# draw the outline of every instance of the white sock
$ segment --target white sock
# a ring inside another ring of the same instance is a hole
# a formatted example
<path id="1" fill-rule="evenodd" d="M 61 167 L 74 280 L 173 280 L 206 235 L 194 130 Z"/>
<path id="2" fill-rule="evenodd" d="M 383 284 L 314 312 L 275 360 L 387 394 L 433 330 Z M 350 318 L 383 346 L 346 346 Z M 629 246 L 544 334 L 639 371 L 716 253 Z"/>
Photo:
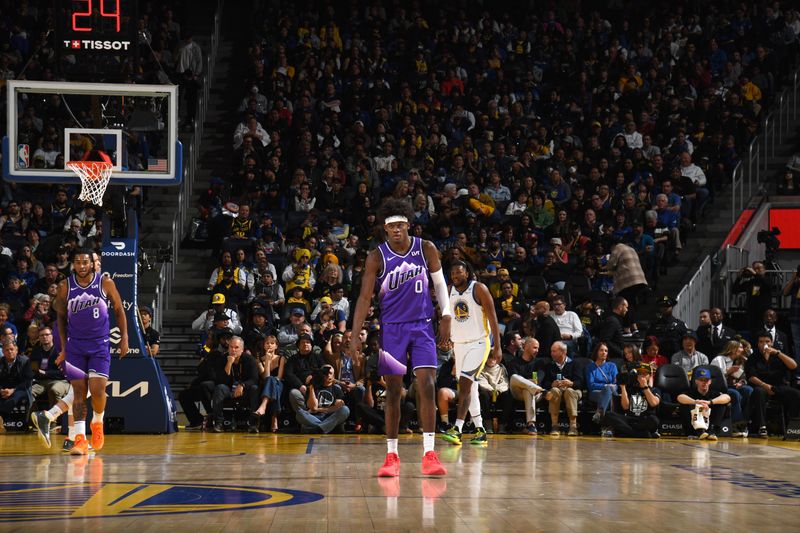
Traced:
<path id="1" fill-rule="evenodd" d="M 59 406 L 55 405 L 48 410 L 44 412 L 50 422 L 54 422 L 63 412 Z"/>
<path id="2" fill-rule="evenodd" d="M 455 424 L 455 426 L 459 433 L 461 433 L 463 429 L 464 421 L 463 419 L 456 419 Z"/>
<path id="3" fill-rule="evenodd" d="M 93 411 L 93 416 L 92 423 L 103 423 L 104 413 L 104 412 L 99 413 L 95 411 Z"/>
<path id="4" fill-rule="evenodd" d="M 476 416 L 471 416 L 471 418 L 476 429 L 481 428 L 479 429 L 483 429 L 483 423 L 481 414 Z"/>
<path id="5" fill-rule="evenodd" d="M 76 433 L 75 432 L 75 427 L 75 425 L 68 426 L 68 439 L 74 442 Z"/>
<path id="6" fill-rule="evenodd" d="M 83 421 L 75 421 L 74 430 L 76 438 L 78 435 L 82 435 L 85 437 L 86 433 L 85 426 L 85 421 L 81 420 Z"/>
<path id="7" fill-rule="evenodd" d="M 398 452 L 398 439 L 396 438 L 394 439 L 387 439 L 387 453 L 392 453 L 397 454 Z"/>
<path id="8" fill-rule="evenodd" d="M 423 433 L 423 454 L 434 450 L 435 437 L 435 433 Z"/>

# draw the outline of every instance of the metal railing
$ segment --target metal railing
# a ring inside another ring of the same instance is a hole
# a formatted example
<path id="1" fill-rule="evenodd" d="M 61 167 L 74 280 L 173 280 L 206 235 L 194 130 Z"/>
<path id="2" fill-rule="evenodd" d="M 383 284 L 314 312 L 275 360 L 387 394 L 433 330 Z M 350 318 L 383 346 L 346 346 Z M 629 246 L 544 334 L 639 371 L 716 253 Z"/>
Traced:
<path id="1" fill-rule="evenodd" d="M 790 124 L 798 118 L 798 100 L 800 100 L 800 67 L 793 74 L 789 86 L 783 89 L 776 95 L 774 105 L 764 117 L 761 124 L 760 133 L 751 140 L 746 152 L 746 158 L 738 163 L 731 176 L 732 193 L 731 208 L 731 223 L 733 224 L 754 194 L 758 193 L 760 185 L 766 178 L 769 161 L 775 157 L 776 151 L 776 145 L 781 145 L 784 141 L 785 136 L 789 134 Z"/>
<path id="2" fill-rule="evenodd" d="M 688 283 L 685 285 L 676 298 L 678 304 L 674 307 L 673 314 L 684 322 L 693 329 L 696 329 L 700 310 L 708 307 L 710 303 L 710 299 L 712 280 L 712 262 L 710 256 L 706 256 L 697 271 Z"/>
<path id="3" fill-rule="evenodd" d="M 206 59 L 206 67 L 201 90 L 199 91 L 193 128 L 190 137 L 190 142 L 183 145 L 184 155 L 183 177 L 178 190 L 177 207 L 171 226 L 171 239 L 172 261 L 162 263 L 158 272 L 159 278 L 152 303 L 154 328 L 162 330 L 164 313 L 169 304 L 169 296 L 172 292 L 172 285 L 175 278 L 175 266 L 179 260 L 180 248 L 186 229 L 184 222 L 191 207 L 194 190 L 194 181 L 197 169 L 203 132 L 203 127 L 207 112 L 211 85 L 213 78 L 219 46 L 222 13 L 224 1 L 218 0 L 214 18 L 210 49 Z"/>

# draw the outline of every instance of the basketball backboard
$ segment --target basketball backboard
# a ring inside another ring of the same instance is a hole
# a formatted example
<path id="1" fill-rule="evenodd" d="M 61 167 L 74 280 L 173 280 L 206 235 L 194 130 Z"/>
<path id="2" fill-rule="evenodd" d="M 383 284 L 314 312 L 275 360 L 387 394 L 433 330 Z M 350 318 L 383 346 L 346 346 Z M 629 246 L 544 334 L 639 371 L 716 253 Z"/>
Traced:
<path id="1" fill-rule="evenodd" d="M 66 162 L 90 158 L 93 151 L 104 151 L 114 164 L 110 184 L 141 185 L 172 185 L 180 183 L 182 174 L 182 148 L 178 138 L 178 86 L 122 84 L 52 82 L 10 80 L 7 84 L 8 97 L 7 136 L 3 140 L 3 175 L 8 181 L 35 183 L 80 183 L 75 174 L 66 166 Z"/>

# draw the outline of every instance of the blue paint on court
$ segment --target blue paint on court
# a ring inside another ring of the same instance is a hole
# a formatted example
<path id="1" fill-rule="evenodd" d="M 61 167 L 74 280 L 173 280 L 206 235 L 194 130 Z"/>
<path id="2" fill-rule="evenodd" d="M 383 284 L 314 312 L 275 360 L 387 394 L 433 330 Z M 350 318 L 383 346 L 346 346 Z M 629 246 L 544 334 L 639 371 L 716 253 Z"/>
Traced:
<path id="1" fill-rule="evenodd" d="M 97 505 L 74 518 L 80 519 L 95 518 L 157 516 L 187 513 L 239 511 L 313 503 L 324 498 L 322 494 L 304 491 L 258 487 L 179 483 L 145 483 L 140 483 L 109 503 Z M 119 482 L 101 483 L 0 483 L 0 523 L 71 519 L 76 511 L 80 509 L 94 496 L 106 489 L 114 490 L 115 486 L 135 484 Z M 142 500 L 132 497 L 145 488 L 156 489 L 154 493 Z M 25 512 L 19 512 L 18 507 L 25 507 Z"/>
<path id="2" fill-rule="evenodd" d="M 788 481 L 775 479 L 768 479 L 761 476 L 727 467 L 716 466 L 708 467 L 695 467 L 684 465 L 672 464 L 673 467 L 700 475 L 714 481 L 724 481 L 742 487 L 769 493 L 776 496 L 784 498 L 800 498 L 800 485 Z"/>
<path id="3" fill-rule="evenodd" d="M 310 438 L 308 441 L 306 451 L 305 453 L 307 454 L 311 454 L 315 441 L 315 439 L 314 438 Z"/>

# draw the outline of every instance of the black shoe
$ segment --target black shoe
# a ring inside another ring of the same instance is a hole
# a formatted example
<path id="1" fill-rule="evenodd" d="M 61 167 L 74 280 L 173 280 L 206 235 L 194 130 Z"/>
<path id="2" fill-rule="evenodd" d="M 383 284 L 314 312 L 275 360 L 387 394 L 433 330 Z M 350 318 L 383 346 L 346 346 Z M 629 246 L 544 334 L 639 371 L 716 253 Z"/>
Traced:
<path id="1" fill-rule="evenodd" d="M 213 426 L 212 431 L 215 433 L 222 433 L 224 432 L 223 425 L 219 423 L 215 423 Z"/>
<path id="2" fill-rule="evenodd" d="M 248 428 L 248 433 L 256 434 L 259 433 L 259 429 L 258 429 L 257 425 L 249 425 Z"/>
<path id="3" fill-rule="evenodd" d="M 194 424 L 190 423 L 185 426 L 184 425 L 184 430 L 187 431 L 198 431 L 204 429 L 204 425 L 203 422 L 199 422 L 201 423 L 196 423 Z"/>

